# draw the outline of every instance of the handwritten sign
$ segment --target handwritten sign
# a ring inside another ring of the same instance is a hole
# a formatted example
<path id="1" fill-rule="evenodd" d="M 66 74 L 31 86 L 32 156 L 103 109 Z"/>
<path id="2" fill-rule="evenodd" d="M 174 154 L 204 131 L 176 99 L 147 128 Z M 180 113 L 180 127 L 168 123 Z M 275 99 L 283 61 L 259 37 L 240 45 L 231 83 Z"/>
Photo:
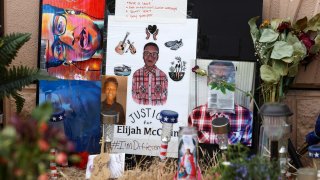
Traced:
<path id="1" fill-rule="evenodd" d="M 178 114 L 177 121 L 173 126 L 173 131 L 171 135 L 171 140 L 168 146 L 168 156 L 177 157 L 178 148 L 177 147 L 179 126 L 187 126 L 190 83 L 192 64 L 196 58 L 197 26 L 197 19 L 189 19 L 182 23 L 157 23 L 125 21 L 116 21 L 114 16 L 109 16 L 108 23 L 108 39 L 106 67 L 105 75 L 110 76 L 117 76 L 118 70 L 126 73 L 127 81 L 118 81 L 119 87 L 123 85 L 127 86 L 127 91 L 124 93 L 118 90 L 117 101 L 126 96 L 126 104 L 123 108 L 125 112 L 125 123 L 115 126 L 114 131 L 114 141 L 112 145 L 113 152 L 118 152 L 144 155 L 159 156 L 161 143 L 162 125 L 160 119 L 167 119 L 170 117 L 160 113 L 166 110 L 174 111 Z M 147 76 L 146 81 L 141 81 L 140 72 L 144 71 L 146 64 L 145 58 L 152 55 L 144 55 L 144 46 L 158 47 L 159 53 L 155 55 L 157 59 L 154 69 L 155 73 Z M 126 50 L 133 44 L 136 50 L 136 54 Z M 122 54 L 118 53 L 118 49 L 123 50 Z M 157 79 L 148 81 L 153 76 Z M 129 68 L 123 69 L 124 66 Z M 126 39 L 126 34 L 129 34 Z"/>
<path id="2" fill-rule="evenodd" d="M 115 15 L 117 19 L 118 18 L 128 20 L 136 20 L 140 21 L 151 20 L 157 20 L 158 22 L 162 20 L 165 21 L 185 20 L 187 12 L 187 0 L 117 0 L 116 3 Z"/>
<path id="3" fill-rule="evenodd" d="M 160 145 L 159 141 L 155 140 L 137 139 L 119 138 L 117 137 L 111 144 L 112 151 L 115 152 L 125 152 L 129 154 L 136 154 L 152 156 L 159 156 L 160 149 Z M 177 141 L 171 141 L 173 142 L 169 142 L 167 152 L 167 157 L 172 157 L 176 158 L 177 156 L 178 145 Z"/>

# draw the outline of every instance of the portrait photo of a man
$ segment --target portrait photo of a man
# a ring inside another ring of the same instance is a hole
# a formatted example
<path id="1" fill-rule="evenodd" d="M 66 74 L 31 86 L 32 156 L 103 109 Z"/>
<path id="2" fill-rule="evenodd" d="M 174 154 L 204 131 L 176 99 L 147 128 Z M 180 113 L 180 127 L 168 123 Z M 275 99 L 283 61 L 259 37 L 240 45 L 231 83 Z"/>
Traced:
<path id="1" fill-rule="evenodd" d="M 145 65 L 141 68 L 135 71 L 133 75 L 132 82 L 132 97 L 134 101 L 138 104 L 155 106 L 159 105 L 163 105 L 166 103 L 168 94 L 168 79 L 166 74 L 156 66 L 156 64 L 159 58 L 159 48 L 157 44 L 152 42 L 150 42 L 144 45 L 143 52 L 143 58 Z"/>

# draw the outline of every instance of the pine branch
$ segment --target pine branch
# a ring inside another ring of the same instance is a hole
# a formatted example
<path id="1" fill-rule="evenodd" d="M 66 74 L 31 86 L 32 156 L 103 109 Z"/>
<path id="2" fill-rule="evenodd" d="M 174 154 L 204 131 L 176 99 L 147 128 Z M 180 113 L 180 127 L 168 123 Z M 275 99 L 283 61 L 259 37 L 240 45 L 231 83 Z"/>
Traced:
<path id="1" fill-rule="evenodd" d="M 0 67 L 2 67 L 9 66 L 14 58 L 15 58 L 17 54 L 19 49 L 30 39 L 31 34 L 29 33 L 14 33 L 9 35 L 2 37 L 4 38 L 0 38 L 0 45 L 1 43 L 0 50 Z"/>

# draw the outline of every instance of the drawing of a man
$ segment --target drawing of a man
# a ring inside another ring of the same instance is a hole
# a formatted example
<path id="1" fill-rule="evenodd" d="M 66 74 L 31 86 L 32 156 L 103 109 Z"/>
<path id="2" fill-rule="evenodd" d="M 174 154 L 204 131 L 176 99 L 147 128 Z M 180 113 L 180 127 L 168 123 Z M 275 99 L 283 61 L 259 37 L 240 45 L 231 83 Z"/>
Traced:
<path id="1" fill-rule="evenodd" d="M 133 75 L 132 84 L 132 97 L 135 102 L 139 104 L 156 106 L 157 105 L 163 105 L 166 103 L 168 94 L 168 80 L 166 74 L 162 71 L 155 65 L 159 58 L 159 48 L 157 44 L 150 42 L 144 46 L 143 57 L 145 65 L 141 68 L 135 71 Z"/>

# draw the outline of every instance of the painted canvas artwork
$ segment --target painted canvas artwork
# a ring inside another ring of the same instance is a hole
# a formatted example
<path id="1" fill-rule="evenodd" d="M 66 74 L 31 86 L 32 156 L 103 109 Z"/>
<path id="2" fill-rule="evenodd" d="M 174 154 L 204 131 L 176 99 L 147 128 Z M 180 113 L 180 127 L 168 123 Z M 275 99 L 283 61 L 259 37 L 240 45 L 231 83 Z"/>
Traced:
<path id="1" fill-rule="evenodd" d="M 59 80 L 57 81 L 40 81 L 39 96 L 39 104 L 40 104 L 46 101 L 51 102 L 54 108 L 54 112 L 49 122 L 49 126 L 53 126 L 59 128 L 64 131 L 69 140 L 75 143 L 75 148 L 76 152 L 87 151 L 90 153 L 100 153 L 100 148 L 99 141 L 101 137 L 100 122 L 100 105 L 101 81 L 87 81 L 65 80 Z"/>
<path id="2" fill-rule="evenodd" d="M 42 13 L 40 53 L 40 68 L 47 71 L 49 74 L 59 78 L 59 79 L 82 80 L 100 80 L 103 54 L 103 34 L 105 10 L 105 0 L 83 0 L 79 1 L 59 0 L 43 0 L 41 7 Z"/>

